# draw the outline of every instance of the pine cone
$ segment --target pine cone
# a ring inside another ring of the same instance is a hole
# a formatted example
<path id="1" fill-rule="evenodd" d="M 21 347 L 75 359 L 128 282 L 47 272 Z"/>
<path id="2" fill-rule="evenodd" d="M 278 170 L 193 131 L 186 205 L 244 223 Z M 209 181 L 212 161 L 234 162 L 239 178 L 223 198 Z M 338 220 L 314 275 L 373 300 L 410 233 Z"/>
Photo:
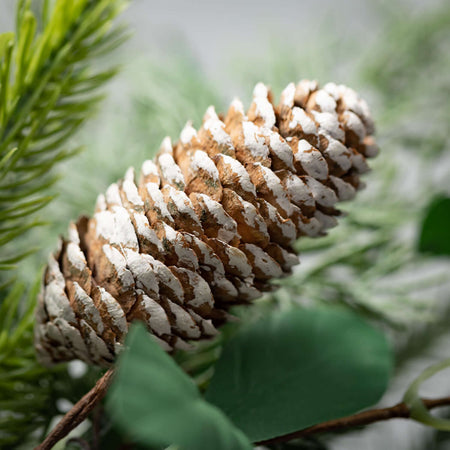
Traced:
<path id="1" fill-rule="evenodd" d="M 92 218 L 83 217 L 69 227 L 69 238 L 62 240 L 59 250 L 49 259 L 38 304 L 35 342 L 39 357 L 44 364 L 77 359 L 102 366 L 110 366 L 122 347 L 130 322 L 140 319 L 166 351 L 190 348 L 189 341 L 215 336 L 217 327 L 229 318 L 228 311 L 231 306 L 249 302 L 274 288 L 269 280 L 287 275 L 299 260 L 290 245 L 300 236 L 320 236 L 336 224 L 336 217 L 341 213 L 334 207 L 338 200 L 350 200 L 362 186 L 359 175 L 369 170 L 365 158 L 375 156 L 378 150 L 373 138 L 374 126 L 366 103 L 350 88 L 330 83 L 319 89 L 317 83 L 303 80 L 296 87 L 292 82 L 284 90 L 278 107 L 273 106 L 271 92 L 261 83 L 255 87 L 253 101 L 246 115 L 240 100 L 233 101 L 226 116 L 218 116 L 212 106 L 207 110 L 202 127 L 197 131 L 188 123 L 181 133 L 179 142 L 173 146 L 169 138 L 164 139 L 159 153 L 153 161 L 145 161 L 138 178 L 132 168 L 128 170 L 124 178 L 98 197 L 95 214 Z"/>

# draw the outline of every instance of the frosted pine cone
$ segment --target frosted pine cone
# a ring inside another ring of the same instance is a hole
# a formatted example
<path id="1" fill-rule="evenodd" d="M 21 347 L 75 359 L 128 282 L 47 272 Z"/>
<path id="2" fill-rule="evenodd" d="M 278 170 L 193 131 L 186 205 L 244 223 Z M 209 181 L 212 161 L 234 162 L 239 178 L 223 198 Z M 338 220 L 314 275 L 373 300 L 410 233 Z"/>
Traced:
<path id="1" fill-rule="evenodd" d="M 302 81 L 296 86 L 292 83 L 284 90 L 278 107 L 273 106 L 271 92 L 261 83 L 255 87 L 253 101 L 246 116 L 241 102 L 234 99 L 226 116 L 218 116 L 212 106 L 207 110 L 202 127 L 197 131 L 188 123 L 174 147 L 168 137 L 163 142 L 160 152 L 153 161 L 145 161 L 138 177 L 131 168 L 122 180 L 108 188 L 105 196 L 99 195 L 93 218 L 84 217 L 69 227 L 69 238 L 62 241 L 59 251 L 50 257 L 37 310 L 36 346 L 40 359 L 46 364 L 78 358 L 87 362 L 104 366 L 111 365 L 121 348 L 130 323 L 134 320 L 143 320 L 155 338 L 166 351 L 189 348 L 189 341 L 210 337 L 217 333 L 216 327 L 227 320 L 227 311 L 231 306 L 249 302 L 272 288 L 269 280 L 287 275 L 299 260 L 290 245 L 300 236 L 319 236 L 335 225 L 339 212 L 334 205 L 340 200 L 350 200 L 362 186 L 359 175 L 369 170 L 365 158 L 375 156 L 378 150 L 373 138 L 374 126 L 366 103 L 350 88 L 330 83 L 319 89 L 316 82 Z"/>

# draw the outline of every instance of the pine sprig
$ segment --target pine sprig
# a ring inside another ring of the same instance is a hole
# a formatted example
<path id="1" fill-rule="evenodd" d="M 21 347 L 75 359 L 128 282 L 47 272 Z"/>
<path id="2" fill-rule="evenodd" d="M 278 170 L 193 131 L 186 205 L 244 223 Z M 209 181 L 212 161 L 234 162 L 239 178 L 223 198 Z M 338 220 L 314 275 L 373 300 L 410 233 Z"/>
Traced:
<path id="1" fill-rule="evenodd" d="M 16 283 L 4 300 L 0 308 L 0 409 L 2 413 L 0 417 L 0 446 L 8 446 L 17 443 L 19 436 L 25 436 L 36 428 L 45 424 L 45 416 L 41 413 L 49 406 L 47 394 L 50 388 L 48 371 L 34 363 L 33 347 L 29 345 L 32 338 L 34 301 L 36 292 L 27 298 L 31 299 L 22 304 L 26 287 L 20 283 Z M 34 291 L 39 288 L 39 284 L 35 282 Z M 44 380 L 43 384 L 37 383 L 40 378 Z M 20 355 L 16 352 L 17 347 L 21 349 Z M 20 314 L 21 319 L 17 320 Z"/>
<path id="2" fill-rule="evenodd" d="M 112 26 L 112 21 L 126 5 L 126 0 L 59 0 L 55 2 L 44 0 L 40 19 L 31 11 L 31 0 L 19 0 L 17 11 L 16 33 L 6 33 L 0 36 L 0 192 L 0 249 L 29 229 L 43 223 L 32 218 L 33 213 L 41 209 L 53 199 L 45 192 L 57 179 L 51 172 L 52 167 L 57 163 L 79 152 L 81 148 L 69 143 L 70 139 L 92 114 L 103 97 L 98 91 L 117 71 L 117 67 L 93 71 L 91 67 L 93 59 L 110 52 L 127 38 L 124 27 Z M 8 247 L 7 255 L 0 258 L 0 269 L 9 269 L 25 255 Z"/>
<path id="3" fill-rule="evenodd" d="M 102 97 L 98 90 L 117 73 L 117 66 L 95 71 L 92 67 L 94 59 L 109 52 L 127 38 L 124 27 L 113 26 L 113 20 L 127 3 L 123 0 L 43 0 L 39 13 L 33 13 L 31 0 L 19 0 L 17 6 L 16 33 L 4 33 L 0 37 L 0 270 L 8 270 L 36 249 L 20 247 L 20 240 L 24 233 L 45 223 L 35 214 L 54 198 L 47 192 L 58 178 L 51 170 L 55 165 L 80 151 L 70 140 L 83 124 L 95 111 Z M 55 401 L 61 394 L 70 399 L 74 388 L 68 385 L 67 367 L 61 366 L 48 371 L 36 362 L 33 343 L 34 309 L 40 283 L 40 276 L 31 289 L 10 279 L 0 287 L 0 448 L 10 448 L 21 443 L 30 449 L 33 441 L 41 437 L 35 433 L 45 432 L 51 420 L 58 412 Z M 78 392 L 72 400 L 78 399 Z"/>

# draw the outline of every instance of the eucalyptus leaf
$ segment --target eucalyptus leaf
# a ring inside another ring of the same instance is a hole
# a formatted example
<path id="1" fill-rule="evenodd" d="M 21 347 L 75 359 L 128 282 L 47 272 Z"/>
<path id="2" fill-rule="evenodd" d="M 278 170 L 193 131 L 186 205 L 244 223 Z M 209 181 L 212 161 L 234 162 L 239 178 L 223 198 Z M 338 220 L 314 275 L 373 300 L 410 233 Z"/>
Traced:
<path id="1" fill-rule="evenodd" d="M 220 408 L 255 442 L 261 441 L 296 431 L 318 423 L 354 413 L 375 403 L 385 391 L 391 371 L 392 358 L 388 343 L 383 335 L 353 313 L 338 309 L 296 309 L 275 313 L 242 329 L 225 345 L 206 395 L 206 399 Z"/>
<path id="2" fill-rule="evenodd" d="M 434 199 L 431 203 L 423 220 L 419 243 L 419 251 L 438 255 L 450 255 L 450 198 L 441 196 Z"/>
<path id="3" fill-rule="evenodd" d="M 129 332 L 126 343 L 129 348 L 119 358 L 117 374 L 108 398 L 107 407 L 116 424 L 141 443 L 156 447 L 173 444 L 180 445 L 183 450 L 250 450 L 252 446 L 242 432 L 232 424 L 220 410 L 203 399 L 193 382 L 158 345 L 149 335 L 143 325 L 137 324 Z"/>

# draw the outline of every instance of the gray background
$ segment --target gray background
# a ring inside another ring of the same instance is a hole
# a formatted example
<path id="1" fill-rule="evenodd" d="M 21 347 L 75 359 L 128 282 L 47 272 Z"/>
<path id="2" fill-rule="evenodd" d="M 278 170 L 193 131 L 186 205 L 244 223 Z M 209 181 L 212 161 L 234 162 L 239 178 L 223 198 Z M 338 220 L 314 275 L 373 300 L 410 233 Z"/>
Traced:
<path id="1" fill-rule="evenodd" d="M 311 46 L 315 48 L 323 32 L 331 32 L 339 39 L 373 40 L 381 31 L 377 12 L 381 7 L 395 9 L 398 4 L 406 5 L 411 14 L 415 14 L 437 2 L 437 0 L 397 0 L 392 2 L 375 0 L 265 0 L 251 1 L 229 0 L 225 1 L 209 0 L 172 0 L 168 1 L 132 0 L 131 4 L 124 17 L 134 31 L 134 35 L 127 45 L 130 51 L 140 55 L 168 49 L 173 50 L 173 42 L 182 42 L 195 55 L 210 78 L 224 80 L 223 73 L 231 57 L 236 54 L 264 57 L 267 45 L 274 39 L 296 46 Z M 0 31 L 10 30 L 13 23 L 14 0 L 0 0 Z"/>

